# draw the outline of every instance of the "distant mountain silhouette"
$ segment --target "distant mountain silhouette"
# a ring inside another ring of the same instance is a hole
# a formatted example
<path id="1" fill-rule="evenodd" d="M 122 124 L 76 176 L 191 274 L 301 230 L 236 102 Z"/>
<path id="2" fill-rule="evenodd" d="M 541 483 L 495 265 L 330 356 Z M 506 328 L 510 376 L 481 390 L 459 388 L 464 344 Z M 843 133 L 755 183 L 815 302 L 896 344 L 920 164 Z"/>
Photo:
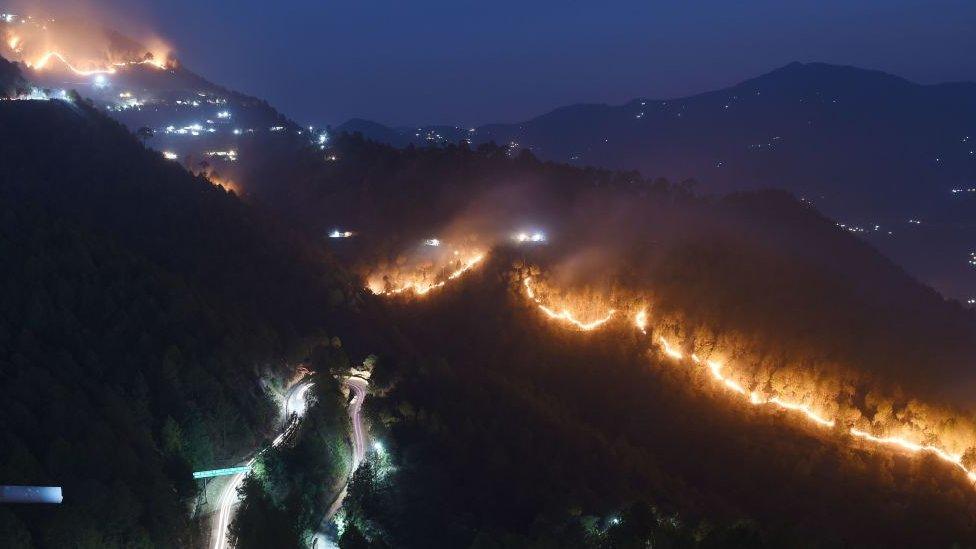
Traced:
<path id="1" fill-rule="evenodd" d="M 976 277 L 967 262 L 974 231 L 969 222 L 976 214 L 976 193 L 951 191 L 976 187 L 976 82 L 921 85 L 883 72 L 819 63 L 793 63 L 723 90 L 668 100 L 636 99 L 622 105 L 583 104 L 566 106 L 518 124 L 489 124 L 470 130 L 445 126 L 395 129 L 360 120 L 339 126 L 337 130 L 359 131 L 371 139 L 401 146 L 405 143 L 429 145 L 469 139 L 475 144 L 489 141 L 530 149 L 541 158 L 574 164 L 639 170 L 646 175 L 696 179 L 704 192 L 723 192 L 769 187 L 786 189 L 873 242 L 878 248 L 947 295 L 965 299 L 976 296 Z"/>
<path id="2" fill-rule="evenodd" d="M 885 222 L 910 216 L 923 217 L 942 208 L 952 188 L 971 185 L 976 175 L 976 162 L 970 152 L 976 120 L 976 83 L 919 85 L 883 72 L 819 63 L 794 63 L 728 88 L 684 98 L 662 100 L 636 99 L 619 106 L 588 104 L 566 106 L 518 124 L 492 124 L 468 130 L 436 127 L 445 142 L 470 137 L 476 143 L 489 141 L 526 147 L 545 159 L 620 169 L 638 169 L 647 174 L 697 179 L 705 189 L 722 191 L 761 187 L 785 187 L 840 219 Z M 361 132 L 372 139 L 393 144 L 429 144 L 427 129 L 395 129 L 356 119 L 336 129 Z"/>

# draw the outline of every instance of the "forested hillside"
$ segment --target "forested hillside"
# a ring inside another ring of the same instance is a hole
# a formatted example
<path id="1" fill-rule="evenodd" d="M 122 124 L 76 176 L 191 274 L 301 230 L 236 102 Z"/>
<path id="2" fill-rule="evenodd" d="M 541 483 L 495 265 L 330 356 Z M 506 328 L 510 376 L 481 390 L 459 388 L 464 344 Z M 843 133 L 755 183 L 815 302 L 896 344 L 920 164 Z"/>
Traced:
<path id="1" fill-rule="evenodd" d="M 441 247 L 465 243 L 476 233 L 490 258 L 460 278 L 422 296 L 391 297 L 392 315 L 384 308 L 372 313 L 395 328 L 375 333 L 370 347 L 383 354 L 378 370 L 394 380 L 372 404 L 377 437 L 390 447 L 357 475 L 347 510 L 352 521 L 344 542 L 421 547 L 432 539 L 445 546 L 577 545 L 612 546 L 616 543 L 696 543 L 706 546 L 803 544 L 965 542 L 976 539 L 976 526 L 970 518 L 976 499 L 964 475 L 934 458 L 859 444 L 845 431 L 850 425 L 881 436 L 898 433 L 946 447 L 972 465 L 974 428 L 969 393 L 976 327 L 972 314 L 916 281 L 869 246 L 785 192 L 758 192 L 715 198 L 694 195 L 691 183 L 674 184 L 634 173 L 572 168 L 492 146 L 394 149 L 346 135 L 333 143 L 336 162 L 295 168 L 285 200 L 298 197 L 296 211 L 319 211 L 321 222 L 358 231 L 354 238 L 336 240 L 333 247 L 361 272 L 404 269 L 413 255 L 431 254 L 417 243 L 437 235 Z M 749 389 L 812 405 L 839 418 L 831 429 L 817 430 L 787 415 L 736 401 L 700 374 L 672 365 L 655 342 L 658 335 L 682 342 L 682 350 L 727 358 Z M 590 303 L 621 311 L 605 330 L 592 333 L 559 327 L 530 304 L 522 286 L 527 275 L 554 285 L 552 308 Z M 527 226 L 546 230 L 546 244 L 518 245 L 510 235 Z M 649 310 L 648 335 L 635 334 L 629 316 L 639 303 Z"/>
<path id="2" fill-rule="evenodd" d="M 417 242 L 435 235 L 457 241 L 479 233 L 485 246 L 511 244 L 511 234 L 530 225 L 546 230 L 549 243 L 532 251 L 529 259 L 555 263 L 576 256 L 587 256 L 568 278 L 583 283 L 603 282 L 640 288 L 662 312 L 686 314 L 690 324 L 745 333 L 774 354 L 806 347 L 836 363 L 892 381 L 944 392 L 972 382 L 968 367 L 976 353 L 975 316 L 918 281 L 876 251 L 788 193 L 775 191 L 735 194 L 722 198 L 693 193 L 694 181 L 676 183 L 631 172 L 616 172 L 540 161 L 526 151 L 512 158 L 504 148 L 491 145 L 398 149 L 368 141 L 357 135 L 338 136 L 330 150 L 338 162 L 289 162 L 277 194 L 260 199 L 294 215 L 304 227 L 322 236 L 335 226 L 355 230 L 355 239 L 331 241 L 333 248 L 362 273 L 413 252 Z"/>
<path id="3" fill-rule="evenodd" d="M 566 330 L 525 305 L 522 297 L 489 265 L 438 295 L 401 309 L 395 320 L 403 339 L 384 365 L 400 378 L 390 393 L 371 402 L 377 437 L 387 448 L 358 473 L 351 492 L 346 546 L 408 547 L 445 546 L 504 547 L 643 547 L 647 543 L 667 547 L 807 547 L 865 545 L 947 546 L 976 540 L 976 496 L 966 479 L 931 456 L 912 456 L 860 447 L 843 435 L 805 426 L 787 415 L 738 403 L 708 378 L 670 363 L 662 353 L 646 351 L 641 338 L 621 324 L 593 334 Z"/>
<path id="4" fill-rule="evenodd" d="M 60 507 L 0 507 L 0 537 L 7 546 L 184 546 L 200 543 L 198 524 L 189 518 L 198 489 L 189 472 L 232 464 L 261 444 L 279 418 L 269 388 L 290 375 L 313 343 L 329 335 L 351 301 L 350 285 L 325 254 L 228 192 L 149 151 L 121 126 L 75 98 L 71 101 L 0 101 L 0 248 L 6 264 L 0 272 L 0 379 L 6 392 L 0 408 L 0 478 L 3 484 L 63 485 L 65 501 Z"/>

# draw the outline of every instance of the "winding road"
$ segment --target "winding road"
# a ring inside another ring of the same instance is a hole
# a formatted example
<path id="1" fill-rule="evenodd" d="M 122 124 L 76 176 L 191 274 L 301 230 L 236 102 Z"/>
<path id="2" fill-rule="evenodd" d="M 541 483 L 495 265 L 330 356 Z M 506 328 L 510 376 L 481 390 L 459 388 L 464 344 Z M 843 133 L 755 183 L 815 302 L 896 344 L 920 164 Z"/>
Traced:
<path id="1" fill-rule="evenodd" d="M 352 426 L 352 464 L 349 477 L 340 492 L 327 511 L 323 519 L 321 531 L 314 537 L 312 544 L 313 549 L 337 547 L 323 532 L 326 528 L 329 522 L 335 515 L 341 507 L 348 492 L 348 484 L 356 470 L 365 458 L 366 448 L 366 436 L 361 414 L 362 405 L 367 395 L 368 381 L 360 377 L 351 376 L 346 378 L 343 382 L 351 391 L 353 395 L 348 407 L 348 412 Z"/>
<path id="2" fill-rule="evenodd" d="M 350 377 L 345 380 L 345 384 L 352 390 L 354 395 L 352 400 L 349 405 L 349 414 L 353 429 L 353 437 L 352 441 L 353 453 L 353 458 L 352 473 L 356 470 L 365 457 L 366 440 L 361 415 L 361 409 L 367 393 L 368 383 L 365 379 L 358 377 Z"/>
<path id="3" fill-rule="evenodd" d="M 234 508 L 239 501 L 237 490 L 248 473 L 239 473 L 232 476 L 227 484 L 220 494 L 217 504 L 217 511 L 213 521 L 210 546 L 214 549 L 224 549 L 228 546 L 227 539 L 227 532 L 233 513 Z M 312 386 L 312 382 L 304 382 L 293 385 L 287 392 L 283 401 L 282 408 L 285 424 L 282 430 L 272 443 L 272 448 L 280 445 L 297 425 L 300 417 L 304 414 L 306 407 L 305 395 Z M 260 453 L 246 461 L 246 465 L 251 466 Z"/>

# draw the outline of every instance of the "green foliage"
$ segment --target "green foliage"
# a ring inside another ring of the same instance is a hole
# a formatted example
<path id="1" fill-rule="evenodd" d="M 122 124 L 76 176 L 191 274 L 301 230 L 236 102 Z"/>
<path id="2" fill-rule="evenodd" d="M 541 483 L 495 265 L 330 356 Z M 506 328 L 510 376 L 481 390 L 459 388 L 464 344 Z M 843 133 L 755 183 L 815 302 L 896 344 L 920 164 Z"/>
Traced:
<path id="1" fill-rule="evenodd" d="M 348 467 L 348 447 L 343 440 L 346 433 L 346 411 L 336 379 L 329 375 L 315 376 L 315 384 L 306 395 L 309 405 L 294 436 L 286 444 L 268 450 L 259 458 L 255 474 L 250 476 L 244 493 L 246 505 L 235 516 L 231 528 L 250 547 L 261 547 L 256 540 L 276 539 L 276 532 L 287 530 L 299 539 L 306 539 L 319 530 L 324 514 L 341 487 L 340 480 L 345 478 Z M 254 515 L 268 512 L 271 520 Z"/>

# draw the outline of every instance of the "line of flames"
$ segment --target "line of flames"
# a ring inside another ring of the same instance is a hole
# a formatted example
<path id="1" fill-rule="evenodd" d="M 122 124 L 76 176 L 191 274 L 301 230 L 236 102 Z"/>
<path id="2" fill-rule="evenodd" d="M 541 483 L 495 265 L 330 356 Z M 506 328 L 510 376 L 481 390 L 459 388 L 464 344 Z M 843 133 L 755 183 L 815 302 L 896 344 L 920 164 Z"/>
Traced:
<path id="1" fill-rule="evenodd" d="M 837 421 L 815 410 L 808 404 L 786 400 L 778 396 L 767 398 L 756 391 L 749 391 L 741 384 L 723 372 L 725 365 L 718 361 L 710 359 L 703 359 L 692 353 L 687 357 L 664 337 L 659 335 L 658 340 L 662 353 L 675 361 L 684 362 L 688 359 L 694 364 L 705 368 L 712 378 L 730 392 L 741 397 L 745 401 L 754 406 L 773 406 L 787 412 L 794 413 L 821 428 L 832 429 L 837 426 Z M 976 470 L 967 467 L 963 462 L 962 455 L 952 454 L 937 446 L 916 443 L 901 437 L 879 437 L 854 427 L 849 426 L 844 429 L 846 433 L 859 440 L 877 445 L 899 448 L 915 454 L 929 453 L 961 470 L 971 482 L 976 483 Z M 543 305 L 532 286 L 531 277 L 526 277 L 523 281 L 527 297 L 538 306 L 545 315 L 555 320 L 569 323 L 584 331 L 596 329 L 607 323 L 613 316 L 616 311 L 612 310 L 603 318 L 589 323 L 584 323 L 575 318 L 566 310 L 557 312 Z M 634 313 L 633 324 L 641 333 L 646 334 L 648 326 L 648 316 L 646 308 Z"/>
<path id="2" fill-rule="evenodd" d="M 94 69 L 83 69 L 75 66 L 64 56 L 60 53 L 56 51 L 48 51 L 35 61 L 30 61 L 25 64 L 36 71 L 44 70 L 52 59 L 57 59 L 67 68 L 74 73 L 81 76 L 104 75 L 115 74 L 119 68 L 138 65 L 149 65 L 161 69 L 166 69 L 165 64 L 154 59 L 147 59 L 140 61 L 116 62 L 111 64 L 104 68 Z"/>
<path id="3" fill-rule="evenodd" d="M 542 300 L 538 296 L 532 286 L 532 277 L 525 277 L 523 282 L 528 298 L 536 304 L 538 308 L 550 318 L 568 323 L 583 331 L 591 331 L 601 327 L 611 320 L 617 312 L 616 309 L 611 309 L 606 313 L 604 317 L 588 322 L 584 322 L 576 318 L 569 310 L 564 308 L 558 312 L 543 304 Z"/>
<path id="4" fill-rule="evenodd" d="M 411 281 L 401 286 L 387 290 L 378 290 L 373 288 L 369 288 L 374 294 L 390 296 L 402 294 L 406 292 L 412 292 L 416 295 L 421 296 L 425 295 L 433 290 L 443 287 L 449 282 L 459 278 L 479 264 L 485 258 L 485 254 L 479 253 L 462 263 L 460 267 L 448 274 L 448 276 L 439 282 L 433 283 L 419 282 Z"/>
<path id="5" fill-rule="evenodd" d="M 693 364 L 705 367 L 710 376 L 728 390 L 753 406 L 765 406 L 770 405 L 790 413 L 797 413 L 809 422 L 822 428 L 832 429 L 838 425 L 836 420 L 812 409 L 808 404 L 790 401 L 777 396 L 767 398 L 756 391 L 749 391 L 740 383 L 723 373 L 724 366 L 721 362 L 711 359 L 703 359 L 694 354 L 687 357 Z M 854 438 L 873 444 L 897 448 L 916 454 L 929 453 L 961 470 L 970 481 L 976 483 L 976 470 L 968 468 L 963 462 L 962 455 L 952 454 L 937 446 L 916 443 L 901 437 L 879 437 L 855 427 L 846 427 L 845 431 Z M 527 297 L 549 318 L 573 326 L 582 331 L 591 331 L 606 325 L 618 312 L 614 309 L 609 310 L 604 317 L 588 322 L 582 322 L 565 309 L 557 312 L 544 304 L 532 286 L 532 277 L 524 277 L 523 282 Z M 398 294 L 413 289 L 419 296 L 444 285 L 448 281 L 458 278 L 483 259 L 484 255 L 478 255 L 439 283 L 420 288 L 412 283 L 403 287 L 388 291 L 384 295 Z M 657 337 L 663 354 L 678 362 L 686 362 L 686 356 L 661 335 Z M 634 313 L 633 324 L 641 333 L 646 334 L 648 326 L 648 314 L 645 308 Z"/>

